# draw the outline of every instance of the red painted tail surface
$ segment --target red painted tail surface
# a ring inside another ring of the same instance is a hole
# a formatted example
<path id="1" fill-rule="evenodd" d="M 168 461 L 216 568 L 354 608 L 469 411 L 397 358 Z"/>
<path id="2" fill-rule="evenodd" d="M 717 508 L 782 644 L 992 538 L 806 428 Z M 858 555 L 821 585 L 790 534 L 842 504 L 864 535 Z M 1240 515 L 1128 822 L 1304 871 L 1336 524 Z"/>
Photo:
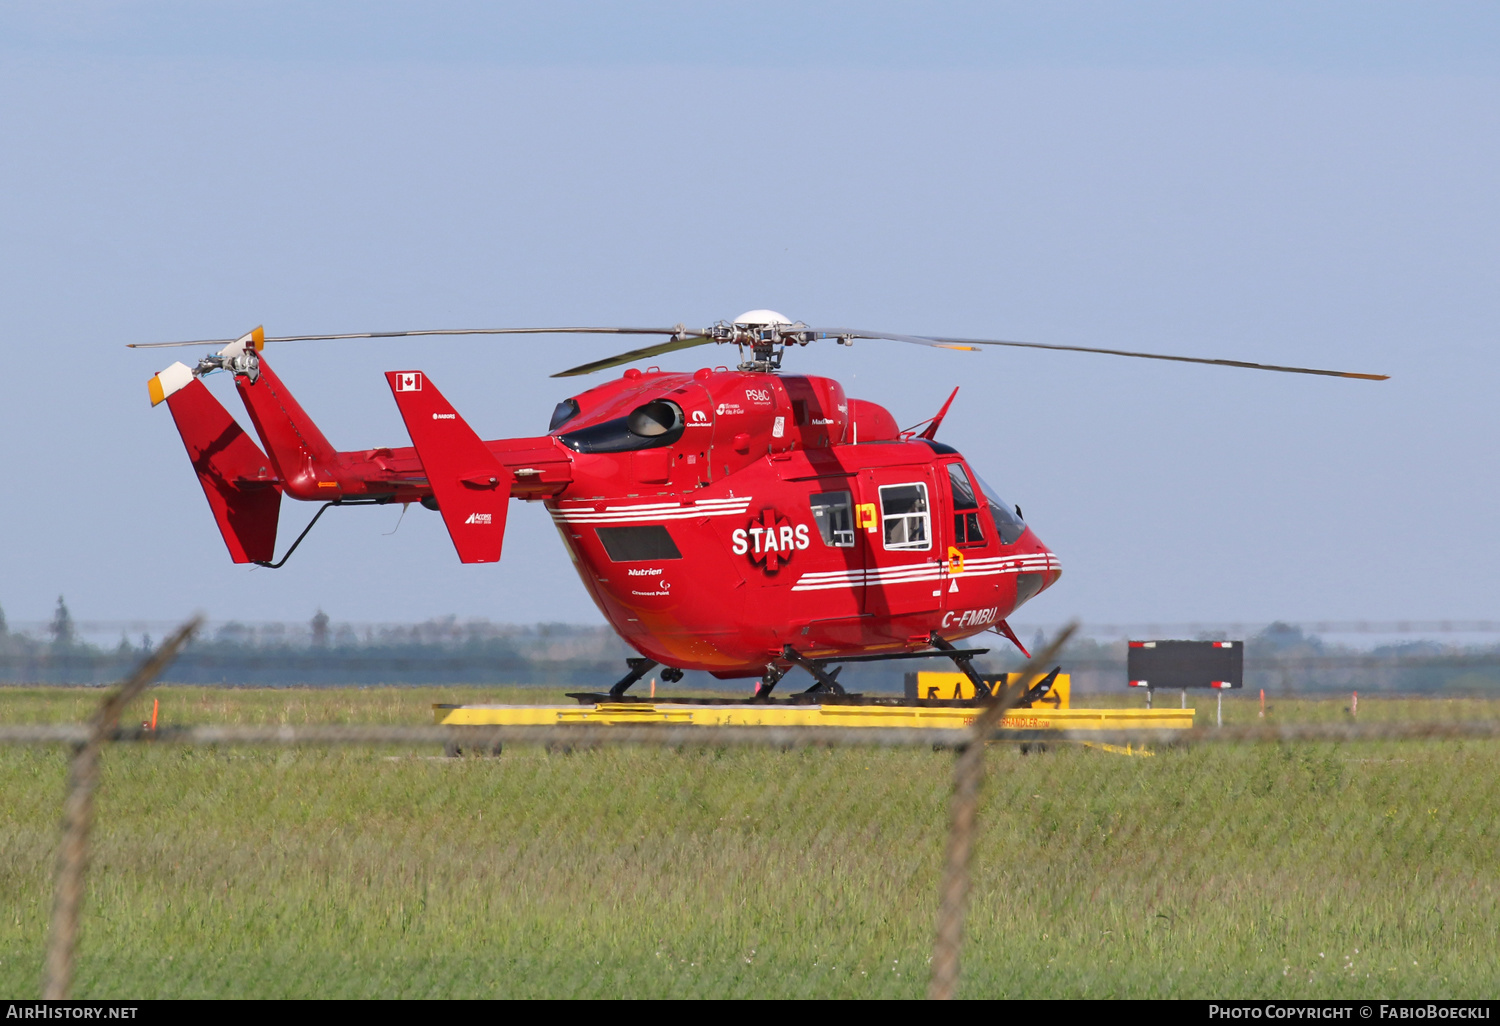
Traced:
<path id="1" fill-rule="evenodd" d="M 338 454 L 262 356 L 255 377 L 236 373 L 235 383 L 254 427 L 286 492 L 296 498 L 306 500 L 338 499 L 341 494 Z"/>
<path id="2" fill-rule="evenodd" d="M 281 496 L 277 477 L 268 458 L 199 380 L 193 378 L 165 398 L 234 563 L 273 560 Z"/>
<path id="3" fill-rule="evenodd" d="M 453 543 L 463 563 L 497 562 L 501 554 L 511 475 L 421 371 L 386 372 L 386 376 Z"/>

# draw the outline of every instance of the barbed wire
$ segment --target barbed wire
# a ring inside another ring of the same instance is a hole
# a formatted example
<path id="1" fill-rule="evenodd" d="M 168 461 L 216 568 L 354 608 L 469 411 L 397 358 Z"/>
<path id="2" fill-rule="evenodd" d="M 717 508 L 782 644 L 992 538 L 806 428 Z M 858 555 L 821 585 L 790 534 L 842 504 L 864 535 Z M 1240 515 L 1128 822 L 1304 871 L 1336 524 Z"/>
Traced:
<path id="1" fill-rule="evenodd" d="M 454 744 L 477 751 L 495 745 L 598 747 L 642 745 L 678 748 L 915 747 L 961 748 L 973 739 L 972 728 L 902 728 L 715 726 L 664 724 L 619 725 L 561 724 L 533 726 L 206 726 L 118 728 L 103 735 L 106 742 L 194 746 L 313 747 L 336 745 L 448 746 Z M 1213 744 L 1454 740 L 1500 738 L 1500 721 L 1459 721 L 1314 723 L 1164 729 L 1024 729 L 996 727 L 988 735 L 992 742 L 1091 742 L 1178 747 Z M 92 728 L 85 724 L 0 725 L 0 745 L 77 745 L 88 741 Z"/>

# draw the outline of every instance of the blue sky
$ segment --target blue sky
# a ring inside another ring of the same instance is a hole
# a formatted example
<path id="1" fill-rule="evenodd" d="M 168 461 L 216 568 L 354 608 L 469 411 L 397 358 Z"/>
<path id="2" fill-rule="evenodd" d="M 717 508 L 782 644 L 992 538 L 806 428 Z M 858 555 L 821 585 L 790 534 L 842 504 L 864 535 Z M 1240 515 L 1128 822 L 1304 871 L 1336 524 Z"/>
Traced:
<path id="1" fill-rule="evenodd" d="M 1499 593 L 1494 442 L 1500 239 L 1500 8 L 1492 4 L 952 4 L 548 4 L 0 4 L 0 348 L 12 386 L 0 409 L 10 466 L 10 499 L 0 507 L 0 604 L 13 620 L 44 619 L 61 591 L 82 619 L 169 618 L 199 607 L 217 619 L 303 619 L 320 606 L 340 620 L 399 620 L 446 614 L 521 621 L 598 619 L 539 507 L 515 507 L 500 567 L 460 567 L 435 515 L 384 510 L 335 510 L 281 572 L 231 566 L 165 411 L 148 409 L 144 381 L 167 360 L 123 343 L 234 334 L 263 322 L 271 333 L 545 323 L 703 323 L 765 305 L 810 322 L 1131 348 L 1392 373 L 1373 384 L 1041 353 L 933 353 L 877 343 L 797 354 L 797 370 L 839 376 L 851 393 L 887 404 L 904 425 L 930 415 L 954 383 L 965 386 L 942 433 L 1024 510 L 1065 564 L 1065 578 L 1020 617 L 1031 622 L 1494 617 Z M 612 351 L 608 341 L 326 343 L 271 351 L 274 365 L 336 444 L 351 448 L 406 441 L 380 372 L 423 367 L 485 436 L 537 434 L 564 390 L 546 374 Z M 284 540 L 312 511 L 287 504 Z"/>
<path id="2" fill-rule="evenodd" d="M 826 67 L 942 70 L 1019 67 L 1205 68 L 1230 66 L 1337 72 L 1491 72 L 1500 38 L 1500 13 L 1493 4 L 1428 2 L 1185 2 L 1058 0 L 1045 4 L 1009 2 L 690 2 L 601 3 L 590 0 L 555 0 L 546 4 L 439 2 L 7 3 L 0 15 L 5 51 L 25 55 L 330 63 L 429 63 L 441 65 L 613 67 L 640 66 Z"/>

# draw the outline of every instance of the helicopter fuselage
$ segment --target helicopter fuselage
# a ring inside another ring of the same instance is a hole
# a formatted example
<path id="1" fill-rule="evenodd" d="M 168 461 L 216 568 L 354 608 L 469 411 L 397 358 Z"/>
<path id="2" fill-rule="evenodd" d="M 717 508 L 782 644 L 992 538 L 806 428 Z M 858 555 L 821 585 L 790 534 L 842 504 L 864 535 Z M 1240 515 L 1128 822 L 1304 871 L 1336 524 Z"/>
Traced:
<path id="1" fill-rule="evenodd" d="M 642 654 L 669 666 L 705 670 L 721 677 L 759 676 L 788 644 L 809 658 L 927 649 L 932 632 L 951 641 L 988 630 L 1058 578 L 1061 565 L 1012 508 L 990 497 L 957 450 L 935 441 L 902 435 L 888 411 L 873 403 L 847 399 L 837 381 L 819 377 L 703 369 L 693 374 L 630 371 L 561 405 L 550 437 L 569 455 L 572 480 L 544 500 L 585 588 L 613 627 Z M 630 433 L 631 413 L 660 403 L 656 436 Z"/>

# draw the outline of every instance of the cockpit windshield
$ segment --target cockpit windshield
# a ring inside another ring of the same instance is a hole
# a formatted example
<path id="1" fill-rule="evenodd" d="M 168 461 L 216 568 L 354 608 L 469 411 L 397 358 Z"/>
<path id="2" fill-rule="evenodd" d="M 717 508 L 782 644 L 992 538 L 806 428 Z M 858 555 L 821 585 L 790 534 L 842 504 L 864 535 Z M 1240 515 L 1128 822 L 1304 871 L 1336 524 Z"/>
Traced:
<path id="1" fill-rule="evenodd" d="M 1012 507 L 1001 499 L 992 487 L 982 478 L 975 474 L 976 479 L 986 499 L 1002 544 L 1009 545 L 1015 543 L 1026 530 L 1026 526 L 1022 518 L 1018 507 Z"/>
<path id="2" fill-rule="evenodd" d="M 614 453 L 668 446 L 677 441 L 683 433 L 685 426 L 683 412 L 677 404 L 666 400 L 656 400 L 638 407 L 628 415 L 585 427 L 558 436 L 559 441 L 575 451 L 582 453 Z"/>
<path id="3" fill-rule="evenodd" d="M 575 398 L 568 398 L 558 403 L 553 412 L 549 425 L 549 433 L 555 431 L 564 424 L 575 417 L 580 413 L 580 405 Z"/>

